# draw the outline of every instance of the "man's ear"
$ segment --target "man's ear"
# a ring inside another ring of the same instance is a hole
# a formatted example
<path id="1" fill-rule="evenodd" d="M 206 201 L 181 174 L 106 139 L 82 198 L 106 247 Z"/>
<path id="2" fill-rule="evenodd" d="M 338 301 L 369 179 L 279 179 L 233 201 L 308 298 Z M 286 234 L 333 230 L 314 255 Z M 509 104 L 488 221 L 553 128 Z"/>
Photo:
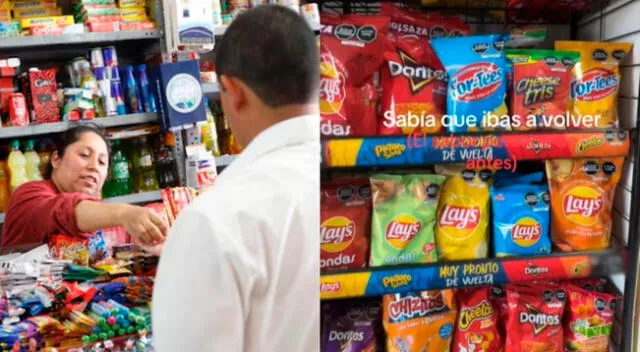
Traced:
<path id="1" fill-rule="evenodd" d="M 230 103 L 230 107 L 237 111 L 242 109 L 246 103 L 247 99 L 247 95 L 245 91 L 245 87 L 240 81 L 235 78 L 224 75 L 220 75 L 220 82 L 221 90 L 223 89 L 228 98 L 228 102 Z"/>

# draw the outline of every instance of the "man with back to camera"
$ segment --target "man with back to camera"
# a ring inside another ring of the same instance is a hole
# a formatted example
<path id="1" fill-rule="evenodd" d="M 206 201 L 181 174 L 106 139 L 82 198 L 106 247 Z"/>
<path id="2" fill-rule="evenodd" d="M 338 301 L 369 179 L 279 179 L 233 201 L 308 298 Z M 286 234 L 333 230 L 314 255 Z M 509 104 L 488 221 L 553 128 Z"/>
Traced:
<path id="1" fill-rule="evenodd" d="M 275 5 L 261 5 L 237 17 L 216 46 L 216 69 L 219 80 L 222 108 L 239 143 L 247 147 L 218 178 L 215 185 L 180 214 L 168 237 L 160 260 L 153 297 L 153 337 L 157 352 L 252 351 L 319 351 L 319 241 L 320 157 L 318 92 L 319 84 L 319 53 L 313 32 L 300 15 L 287 8 Z"/>

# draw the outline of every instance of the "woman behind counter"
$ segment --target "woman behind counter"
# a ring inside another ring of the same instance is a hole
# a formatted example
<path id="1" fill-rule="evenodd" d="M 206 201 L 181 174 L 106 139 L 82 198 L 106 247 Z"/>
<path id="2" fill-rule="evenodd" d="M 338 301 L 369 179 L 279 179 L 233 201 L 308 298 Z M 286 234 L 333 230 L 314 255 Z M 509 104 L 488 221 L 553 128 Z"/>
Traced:
<path id="1" fill-rule="evenodd" d="M 107 175 L 110 158 L 108 144 L 100 128 L 94 125 L 88 124 L 71 128 L 62 134 L 50 159 L 44 181 L 33 181 L 19 186 L 11 195 L 3 226 L 2 249 L 26 247 L 46 243 L 49 236 L 56 234 L 65 234 L 73 236 L 90 237 L 96 230 L 122 225 L 128 233 L 144 244 L 151 245 L 161 243 L 166 235 L 168 226 L 162 218 L 147 208 L 133 205 L 104 203 L 100 201 L 101 190 Z"/>

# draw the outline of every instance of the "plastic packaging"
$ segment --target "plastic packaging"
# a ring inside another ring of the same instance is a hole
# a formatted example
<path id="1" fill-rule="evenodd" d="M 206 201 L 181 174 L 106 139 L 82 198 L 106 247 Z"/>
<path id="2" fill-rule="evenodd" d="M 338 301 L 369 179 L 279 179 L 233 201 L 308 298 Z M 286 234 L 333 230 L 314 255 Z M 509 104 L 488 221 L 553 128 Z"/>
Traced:
<path id="1" fill-rule="evenodd" d="M 18 140 L 11 141 L 11 151 L 8 157 L 7 163 L 9 171 L 10 177 L 10 191 L 13 192 L 16 188 L 25 183 L 29 181 L 27 174 L 26 167 L 26 160 L 19 148 L 20 144 Z"/>
<path id="2" fill-rule="evenodd" d="M 140 64 L 142 65 L 137 66 L 139 80 L 140 90 L 140 95 L 142 99 L 142 103 L 144 108 L 144 112 L 150 113 L 151 112 L 157 112 L 155 97 L 151 89 L 147 73 L 147 66 L 144 64 Z"/>
<path id="3" fill-rule="evenodd" d="M 34 149 L 34 140 L 28 140 L 25 145 L 25 151 L 24 156 L 26 161 L 25 168 L 29 181 L 38 181 L 44 179 L 40 171 L 40 164 L 41 160 L 39 156 Z"/>

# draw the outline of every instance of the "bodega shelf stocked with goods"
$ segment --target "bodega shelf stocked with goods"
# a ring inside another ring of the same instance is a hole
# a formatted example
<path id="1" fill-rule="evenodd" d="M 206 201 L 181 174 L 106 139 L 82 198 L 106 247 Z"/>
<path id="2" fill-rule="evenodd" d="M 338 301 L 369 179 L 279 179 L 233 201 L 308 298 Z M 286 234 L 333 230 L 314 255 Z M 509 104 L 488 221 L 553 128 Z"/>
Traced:
<path id="1" fill-rule="evenodd" d="M 320 4 L 322 176 L 321 201 L 321 351 L 441 352 L 446 351 L 639 351 L 638 338 L 638 182 L 639 178 L 637 118 L 640 87 L 640 25 L 635 19 L 640 12 L 640 1 L 421 1 L 368 3 L 327 1 Z"/>

